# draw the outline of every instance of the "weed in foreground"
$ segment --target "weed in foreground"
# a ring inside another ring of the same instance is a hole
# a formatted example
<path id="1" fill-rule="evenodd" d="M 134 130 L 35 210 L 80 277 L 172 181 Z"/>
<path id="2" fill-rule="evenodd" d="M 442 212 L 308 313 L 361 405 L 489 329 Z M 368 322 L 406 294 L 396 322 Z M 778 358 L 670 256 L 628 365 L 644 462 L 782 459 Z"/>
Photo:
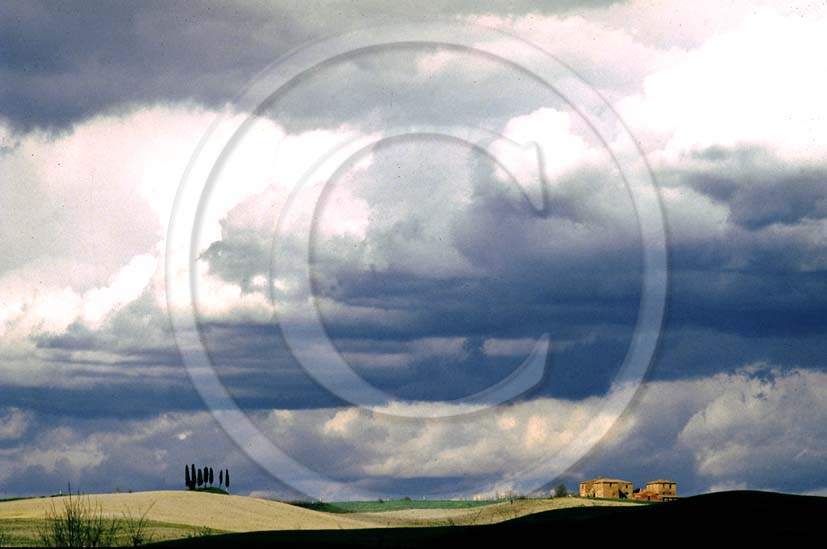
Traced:
<path id="1" fill-rule="evenodd" d="M 53 501 L 50 510 L 46 510 L 45 526 L 38 531 L 38 541 L 41 546 L 50 547 L 103 547 L 115 545 L 121 526 L 118 520 L 105 517 L 100 506 L 92 504 L 88 497 L 72 493 L 69 486 L 69 492 L 67 497 L 63 499 L 63 509 L 59 511 Z"/>
<path id="2" fill-rule="evenodd" d="M 153 542 L 153 537 L 148 528 L 148 522 L 147 515 L 154 505 L 154 501 L 139 517 L 134 516 L 128 507 L 123 514 L 123 527 L 128 541 L 132 547 L 136 547 Z"/>
<path id="3" fill-rule="evenodd" d="M 210 536 L 214 533 L 212 529 L 204 525 L 203 527 L 196 529 L 191 530 L 187 535 L 187 538 L 197 538 Z"/>

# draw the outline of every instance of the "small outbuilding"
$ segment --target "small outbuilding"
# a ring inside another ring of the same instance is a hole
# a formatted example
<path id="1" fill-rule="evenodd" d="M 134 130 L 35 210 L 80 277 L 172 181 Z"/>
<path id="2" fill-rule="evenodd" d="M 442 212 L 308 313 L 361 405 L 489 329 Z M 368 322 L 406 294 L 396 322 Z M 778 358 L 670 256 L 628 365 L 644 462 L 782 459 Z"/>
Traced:
<path id="1" fill-rule="evenodd" d="M 634 491 L 632 499 L 642 501 L 661 501 L 658 495 L 652 492 L 647 491 L 638 489 Z"/>
<path id="2" fill-rule="evenodd" d="M 647 482 L 645 490 L 659 495 L 661 499 L 671 497 L 677 497 L 677 487 L 676 482 L 668 480 L 660 479 L 655 481 Z"/>
<path id="3" fill-rule="evenodd" d="M 646 501 L 669 501 L 678 499 L 676 482 L 662 479 L 647 483 L 645 489 L 641 490 L 636 490 L 633 494 L 632 499 Z"/>

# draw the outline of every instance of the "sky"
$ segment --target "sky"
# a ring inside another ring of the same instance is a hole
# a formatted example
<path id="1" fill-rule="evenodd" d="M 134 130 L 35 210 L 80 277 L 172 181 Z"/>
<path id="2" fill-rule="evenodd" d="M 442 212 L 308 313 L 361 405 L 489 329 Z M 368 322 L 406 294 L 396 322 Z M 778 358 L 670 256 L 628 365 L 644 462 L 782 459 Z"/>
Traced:
<path id="1" fill-rule="evenodd" d="M 677 480 L 679 495 L 740 488 L 827 495 L 827 71 L 827 6 L 822 2 L 538 1 L 394 3 L 368 1 L 272 2 L 8 2 L 0 12 L 0 497 L 56 493 L 69 484 L 83 491 L 182 489 L 184 463 L 230 468 L 234 493 L 280 498 L 479 497 L 512 491 L 528 493 L 604 475 L 640 484 L 658 478 Z M 513 393 L 502 386 L 538 375 Z"/>

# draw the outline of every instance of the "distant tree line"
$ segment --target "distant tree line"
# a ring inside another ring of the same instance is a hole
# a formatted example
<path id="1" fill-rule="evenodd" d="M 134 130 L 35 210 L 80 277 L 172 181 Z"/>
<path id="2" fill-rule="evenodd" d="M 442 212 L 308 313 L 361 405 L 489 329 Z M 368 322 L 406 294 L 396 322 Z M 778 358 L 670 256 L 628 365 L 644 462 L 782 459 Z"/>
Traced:
<path id="1" fill-rule="evenodd" d="M 195 464 L 185 465 L 185 486 L 190 490 L 214 486 L 215 477 L 213 468 L 206 466 L 202 468 L 196 468 Z M 219 488 L 223 487 L 228 490 L 230 486 L 230 480 L 229 469 L 219 470 L 218 483 Z"/>

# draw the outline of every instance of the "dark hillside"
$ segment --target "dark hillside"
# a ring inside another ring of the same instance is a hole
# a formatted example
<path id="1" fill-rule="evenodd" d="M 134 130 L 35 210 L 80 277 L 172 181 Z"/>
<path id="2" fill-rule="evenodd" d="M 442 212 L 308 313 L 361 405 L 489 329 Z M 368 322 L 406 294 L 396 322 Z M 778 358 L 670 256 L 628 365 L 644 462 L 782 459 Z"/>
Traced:
<path id="1" fill-rule="evenodd" d="M 827 517 L 827 498 L 751 491 L 733 491 L 690 497 L 675 502 L 635 507 L 586 507 L 543 512 L 495 525 L 460 527 L 370 529 L 365 530 L 279 531 L 224 535 L 167 542 L 164 546 L 256 546 L 260 545 L 314 547 L 411 547 L 468 546 L 472 544 L 511 544 L 546 538 L 551 543 L 562 540 L 571 542 L 644 545 L 658 544 L 671 545 L 678 541 L 706 542 L 727 541 L 750 542 L 774 540 L 804 540 L 814 534 Z"/>

